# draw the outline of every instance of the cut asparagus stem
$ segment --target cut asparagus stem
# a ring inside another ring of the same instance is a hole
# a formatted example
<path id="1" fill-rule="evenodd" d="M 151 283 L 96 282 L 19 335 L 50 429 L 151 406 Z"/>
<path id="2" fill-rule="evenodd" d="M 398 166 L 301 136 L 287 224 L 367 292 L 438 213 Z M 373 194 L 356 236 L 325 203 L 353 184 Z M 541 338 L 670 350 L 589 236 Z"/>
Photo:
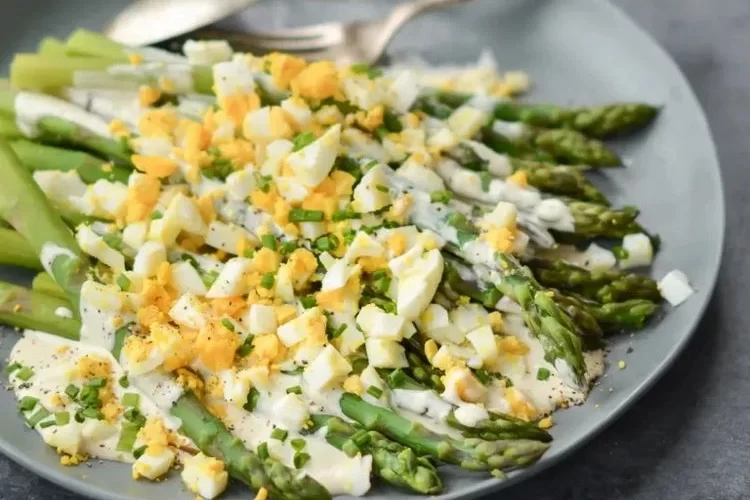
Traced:
<path id="1" fill-rule="evenodd" d="M 107 180 L 127 184 L 131 170 L 119 165 L 113 165 L 87 153 L 38 144 L 27 140 L 15 140 L 10 143 L 11 147 L 24 165 L 31 170 L 56 170 L 63 171 L 76 170 L 84 182 L 88 184 L 94 183 L 98 180 Z"/>
<path id="2" fill-rule="evenodd" d="M 391 410 L 371 404 L 351 393 L 344 393 L 340 400 L 340 408 L 346 416 L 356 421 L 366 429 L 379 432 L 422 455 L 428 455 L 447 463 L 451 463 L 469 470 L 489 470 L 506 471 L 526 466 L 534 462 L 545 452 L 549 445 L 539 441 L 524 439 L 514 439 L 494 441 L 486 441 L 476 438 L 459 440 L 431 432 L 420 425 L 406 419 Z"/>
<path id="3" fill-rule="evenodd" d="M 576 293 L 592 300 L 602 303 L 620 302 L 632 299 L 643 299 L 656 302 L 661 301 L 661 295 L 656 281 L 646 276 L 616 270 L 602 271 L 590 271 L 560 260 L 555 260 L 540 258 L 532 258 L 524 261 L 530 268 L 539 282 L 546 286 Z"/>
<path id="4" fill-rule="evenodd" d="M 65 56 L 67 51 L 65 43 L 60 40 L 53 37 L 46 37 L 41 40 L 38 47 L 38 51 L 40 55 L 51 56 Z"/>
<path id="5" fill-rule="evenodd" d="M 312 415 L 311 420 L 314 426 L 313 430 L 318 431 L 324 430 L 324 435 L 328 443 L 352 456 L 358 453 L 372 455 L 375 473 L 380 477 L 393 485 L 427 495 L 434 495 L 442 492 L 443 486 L 439 475 L 433 464 L 428 460 L 417 455 L 413 450 L 387 438 L 377 431 L 358 428 L 336 417 L 324 415 Z"/>
<path id="6" fill-rule="evenodd" d="M 32 290 L 36 292 L 44 293 L 44 294 L 62 299 L 67 299 L 67 295 L 65 293 L 48 273 L 42 271 L 35 276 L 32 282 Z"/>
<path id="7" fill-rule="evenodd" d="M 64 44 L 65 49 L 70 53 L 102 58 L 110 60 L 116 63 L 128 63 L 128 54 L 125 46 L 117 42 L 102 34 L 84 29 L 76 29 L 68 38 Z"/>
<path id="8" fill-rule="evenodd" d="M 77 319 L 58 316 L 57 312 L 61 307 L 70 310 L 70 302 L 64 299 L 48 295 L 8 283 L 0 282 L 0 323 L 8 324 L 18 328 L 30 329 L 51 332 L 58 336 L 73 340 L 79 339 L 80 325 Z"/>
<path id="9" fill-rule="evenodd" d="M 0 264 L 5 265 L 14 265 L 34 270 L 41 270 L 42 268 L 37 255 L 22 236 L 12 229 L 6 228 L 0 228 Z"/>
<path id="10" fill-rule="evenodd" d="M 19 138 L 24 136 L 12 119 L 0 115 L 0 137 L 8 139 Z"/>
<path id="11" fill-rule="evenodd" d="M 10 79 L 13 86 L 19 89 L 37 90 L 41 91 L 71 86 L 74 82 L 74 73 L 79 70 L 92 71 L 102 71 L 113 64 L 113 60 L 91 57 L 29 54 L 16 54 L 10 66 Z"/>
<path id="12" fill-rule="evenodd" d="M 265 488 L 272 499 L 298 499 L 321 500 L 327 499 L 331 496 L 326 489 L 309 476 L 299 474 L 271 458 L 262 459 L 256 454 L 246 449 L 239 439 L 232 435 L 220 420 L 207 411 L 196 397 L 187 392 L 175 404 L 170 413 L 182 421 L 180 431 L 193 440 L 204 453 L 224 461 L 230 474 L 255 489 Z"/>
<path id="13" fill-rule="evenodd" d="M 77 315 L 80 287 L 85 280 L 88 268 L 87 259 L 82 255 L 72 234 L 60 217 L 47 202 L 44 194 L 36 184 L 30 174 L 20 163 L 14 152 L 4 140 L 0 140 L 0 171 L 2 178 L 0 185 L 0 216 L 10 223 L 29 244 L 33 251 L 39 255 L 42 263 L 68 295 L 73 305 L 73 310 Z"/>

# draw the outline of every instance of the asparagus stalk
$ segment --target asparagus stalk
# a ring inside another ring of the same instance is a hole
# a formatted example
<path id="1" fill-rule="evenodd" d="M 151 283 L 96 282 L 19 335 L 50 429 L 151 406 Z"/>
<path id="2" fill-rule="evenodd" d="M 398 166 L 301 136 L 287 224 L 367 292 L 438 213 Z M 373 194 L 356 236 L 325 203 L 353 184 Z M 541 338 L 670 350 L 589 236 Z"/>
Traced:
<path id="1" fill-rule="evenodd" d="M 486 441 L 493 441 L 515 439 L 530 439 L 545 442 L 551 441 L 552 437 L 544 430 L 532 423 L 521 420 L 508 415 L 497 413 L 490 413 L 490 417 L 477 423 L 475 427 L 466 426 L 460 423 L 455 415 L 455 410 L 451 410 L 446 417 L 445 423 L 461 431 L 462 435 L 467 438 L 480 438 Z M 387 374 L 383 378 L 391 389 L 401 389 L 423 391 L 430 389 L 407 375 L 402 369 L 396 369 Z"/>
<path id="2" fill-rule="evenodd" d="M 428 455 L 447 463 L 451 463 L 470 470 L 506 471 L 529 465 L 534 462 L 545 452 L 549 445 L 540 441 L 525 439 L 514 439 L 494 441 L 486 441 L 476 438 L 459 440 L 431 432 L 420 425 L 406 419 L 386 408 L 370 404 L 352 393 L 344 393 L 340 400 L 340 408 L 346 416 L 354 420 L 368 430 L 376 431 L 415 451 L 418 455 Z"/>
<path id="3" fill-rule="evenodd" d="M 66 299 L 52 296 L 8 283 L 0 282 L 0 322 L 19 328 L 39 330 L 47 332 L 54 332 L 54 334 L 68 339 L 75 340 L 79 339 L 80 324 L 77 319 L 58 316 L 55 312 L 60 308 L 70 309 L 70 304 Z"/>
<path id="4" fill-rule="evenodd" d="M 447 258 L 446 266 L 444 274 L 443 287 L 460 295 L 465 295 L 481 303 L 487 308 L 494 309 L 503 294 L 489 282 L 480 279 L 475 272 L 454 258 Z M 587 339 L 596 339 L 602 337 L 602 330 L 597 320 L 584 305 L 577 301 L 568 300 L 568 297 L 560 293 L 555 293 L 553 299 L 565 311 L 576 326 L 576 333 Z"/>
<path id="5" fill-rule="evenodd" d="M 533 126 L 554 129 L 572 129 L 594 138 L 604 138 L 629 133 L 645 127 L 655 118 L 659 111 L 658 107 L 643 103 L 617 103 L 588 107 L 566 108 L 549 104 L 527 104 L 508 101 L 504 101 L 497 104 L 494 114 L 496 118 L 514 122 L 519 121 Z"/>
<path id="6" fill-rule="evenodd" d="M 631 206 L 627 206 L 620 209 L 613 209 L 599 204 L 576 201 L 572 201 L 567 204 L 574 219 L 575 227 L 574 237 L 578 240 L 592 239 L 599 237 L 604 238 L 619 239 L 627 235 L 646 231 L 635 221 L 639 214 L 639 210 Z"/>
<path id="7" fill-rule="evenodd" d="M 585 310 L 601 327 L 607 333 L 615 333 L 625 330 L 635 330 L 643 328 L 648 320 L 659 310 L 659 304 L 647 299 L 631 299 L 620 302 L 613 302 L 601 304 L 576 297 L 572 295 L 564 295 L 556 291 L 555 300 L 560 303 L 568 303 L 573 308 Z"/>
<path id="8" fill-rule="evenodd" d="M 39 272 L 34 278 L 31 286 L 33 291 L 45 294 L 49 296 L 55 297 L 63 299 L 67 299 L 65 292 L 61 289 L 48 273 L 44 272 Z"/>
<path id="9" fill-rule="evenodd" d="M 37 255 L 33 251 L 24 238 L 15 231 L 8 228 L 0 228 L 0 259 L 0 264 L 5 265 L 14 265 L 34 270 L 41 270 L 42 268 Z"/>
<path id="10" fill-rule="evenodd" d="M 84 182 L 88 184 L 94 183 L 98 180 L 107 180 L 127 184 L 131 169 L 105 162 L 98 158 L 84 152 L 48 146 L 21 139 L 12 141 L 10 145 L 23 164 L 30 170 L 58 170 L 63 171 L 76 170 Z"/>
<path id="11" fill-rule="evenodd" d="M 0 184 L 0 216 L 10 223 L 27 242 L 33 251 L 41 256 L 42 263 L 69 297 L 73 305 L 73 309 L 77 314 L 78 308 L 80 287 L 85 280 L 88 267 L 86 258 L 81 252 L 72 234 L 62 221 L 60 217 L 47 202 L 44 194 L 36 184 L 30 174 L 20 163 L 14 152 L 4 140 L 0 139 L 0 171 L 3 180 Z"/>
<path id="12" fill-rule="evenodd" d="M 108 159 L 126 164 L 130 164 L 131 151 L 127 142 L 97 135 L 73 122 L 58 116 L 44 116 L 39 119 L 36 124 L 40 132 L 42 140 L 59 144 L 71 145 L 89 150 Z M 16 92 L 12 90 L 1 90 L 0 95 L 0 113 L 15 117 L 15 100 Z M 59 99 L 60 108 L 68 108 L 75 105 Z M 57 99 L 50 96 L 44 96 L 49 100 Z M 78 113 L 86 113 L 82 109 Z"/>
<path id="13" fill-rule="evenodd" d="M 263 459 L 245 448 L 241 441 L 231 434 L 220 420 L 207 411 L 194 395 L 186 393 L 177 402 L 170 412 L 174 416 L 180 419 L 182 423 L 180 431 L 192 439 L 201 450 L 208 455 L 219 458 L 226 463 L 230 475 L 257 490 L 264 488 L 268 491 L 271 498 L 280 499 L 293 498 L 315 500 L 331 498 L 326 489 L 309 476 L 302 476 L 272 458 Z"/>
<path id="14" fill-rule="evenodd" d="M 396 486 L 411 490 L 420 494 L 433 495 L 440 493 L 443 489 L 442 481 L 435 467 L 428 459 L 418 456 L 413 450 L 387 438 L 377 431 L 358 428 L 336 417 L 324 415 L 312 415 L 313 430 L 323 432 L 328 443 L 352 456 L 359 453 L 372 455 L 375 472 L 379 477 Z"/>
<path id="15" fill-rule="evenodd" d="M 545 286 L 575 293 L 587 298 L 604 304 L 624 301 L 632 299 L 641 299 L 657 302 L 661 301 L 661 295 L 656 281 L 647 276 L 615 270 L 601 271 L 590 271 L 561 260 L 553 260 L 536 257 L 525 261 L 536 277 Z"/>
<path id="16" fill-rule="evenodd" d="M 584 176 L 580 167 L 565 165 L 554 165 L 547 163 L 510 157 L 506 157 L 513 171 L 525 173 L 529 184 L 543 192 L 600 204 L 609 205 L 608 201 L 595 185 Z M 466 168 L 477 171 L 487 171 L 487 161 L 483 160 L 475 151 L 465 144 L 462 144 L 447 154 L 452 158 Z"/>

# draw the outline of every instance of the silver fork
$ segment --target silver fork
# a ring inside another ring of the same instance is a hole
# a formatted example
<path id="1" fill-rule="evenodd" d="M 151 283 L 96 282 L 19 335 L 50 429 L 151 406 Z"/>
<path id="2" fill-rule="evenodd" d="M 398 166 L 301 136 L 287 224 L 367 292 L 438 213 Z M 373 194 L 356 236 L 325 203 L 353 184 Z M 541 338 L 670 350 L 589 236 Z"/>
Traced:
<path id="1" fill-rule="evenodd" d="M 415 0 L 397 5 L 385 18 L 345 23 L 335 22 L 323 23 L 304 27 L 284 29 L 267 32 L 240 33 L 208 29 L 200 29 L 191 33 L 191 37 L 206 39 L 224 38 L 237 50 L 251 52 L 264 52 L 279 51 L 298 54 L 310 60 L 329 59 L 345 64 L 358 63 L 374 63 L 380 58 L 391 40 L 404 25 L 418 15 L 437 8 L 464 3 L 472 0 Z"/>

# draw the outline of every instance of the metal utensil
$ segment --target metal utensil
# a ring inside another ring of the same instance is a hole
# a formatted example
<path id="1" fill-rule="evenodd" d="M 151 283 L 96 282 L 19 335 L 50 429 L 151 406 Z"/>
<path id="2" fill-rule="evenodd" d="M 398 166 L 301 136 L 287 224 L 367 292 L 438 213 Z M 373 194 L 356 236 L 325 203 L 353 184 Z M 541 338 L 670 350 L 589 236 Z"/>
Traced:
<path id="1" fill-rule="evenodd" d="M 127 7 L 116 17 L 104 31 L 110 37 L 126 45 L 146 45 L 180 36 L 216 22 L 243 10 L 257 0 L 138 0 Z"/>
<path id="2" fill-rule="evenodd" d="M 307 59 L 330 59 L 344 64 L 358 62 L 373 63 L 379 59 L 390 41 L 404 25 L 418 15 L 437 8 L 466 3 L 471 0 L 415 0 L 397 5 L 385 18 L 345 23 L 331 22 L 296 28 L 291 28 L 265 32 L 240 33 L 209 29 L 199 29 L 192 33 L 190 37 L 206 39 L 226 39 L 237 50 L 258 53 L 277 51 L 299 54 Z"/>

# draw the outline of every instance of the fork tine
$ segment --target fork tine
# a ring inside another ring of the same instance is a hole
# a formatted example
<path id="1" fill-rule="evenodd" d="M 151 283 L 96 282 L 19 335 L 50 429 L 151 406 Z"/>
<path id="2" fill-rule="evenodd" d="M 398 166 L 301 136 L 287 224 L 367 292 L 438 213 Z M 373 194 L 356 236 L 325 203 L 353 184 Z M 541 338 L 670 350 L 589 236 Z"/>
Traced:
<path id="1" fill-rule="evenodd" d="M 325 50 L 331 47 L 333 44 L 325 40 L 315 39 L 274 39 L 258 38 L 253 35 L 236 40 L 243 46 L 249 47 L 265 51 L 302 52 L 308 52 Z M 229 40 L 231 44 L 235 40 Z"/>

